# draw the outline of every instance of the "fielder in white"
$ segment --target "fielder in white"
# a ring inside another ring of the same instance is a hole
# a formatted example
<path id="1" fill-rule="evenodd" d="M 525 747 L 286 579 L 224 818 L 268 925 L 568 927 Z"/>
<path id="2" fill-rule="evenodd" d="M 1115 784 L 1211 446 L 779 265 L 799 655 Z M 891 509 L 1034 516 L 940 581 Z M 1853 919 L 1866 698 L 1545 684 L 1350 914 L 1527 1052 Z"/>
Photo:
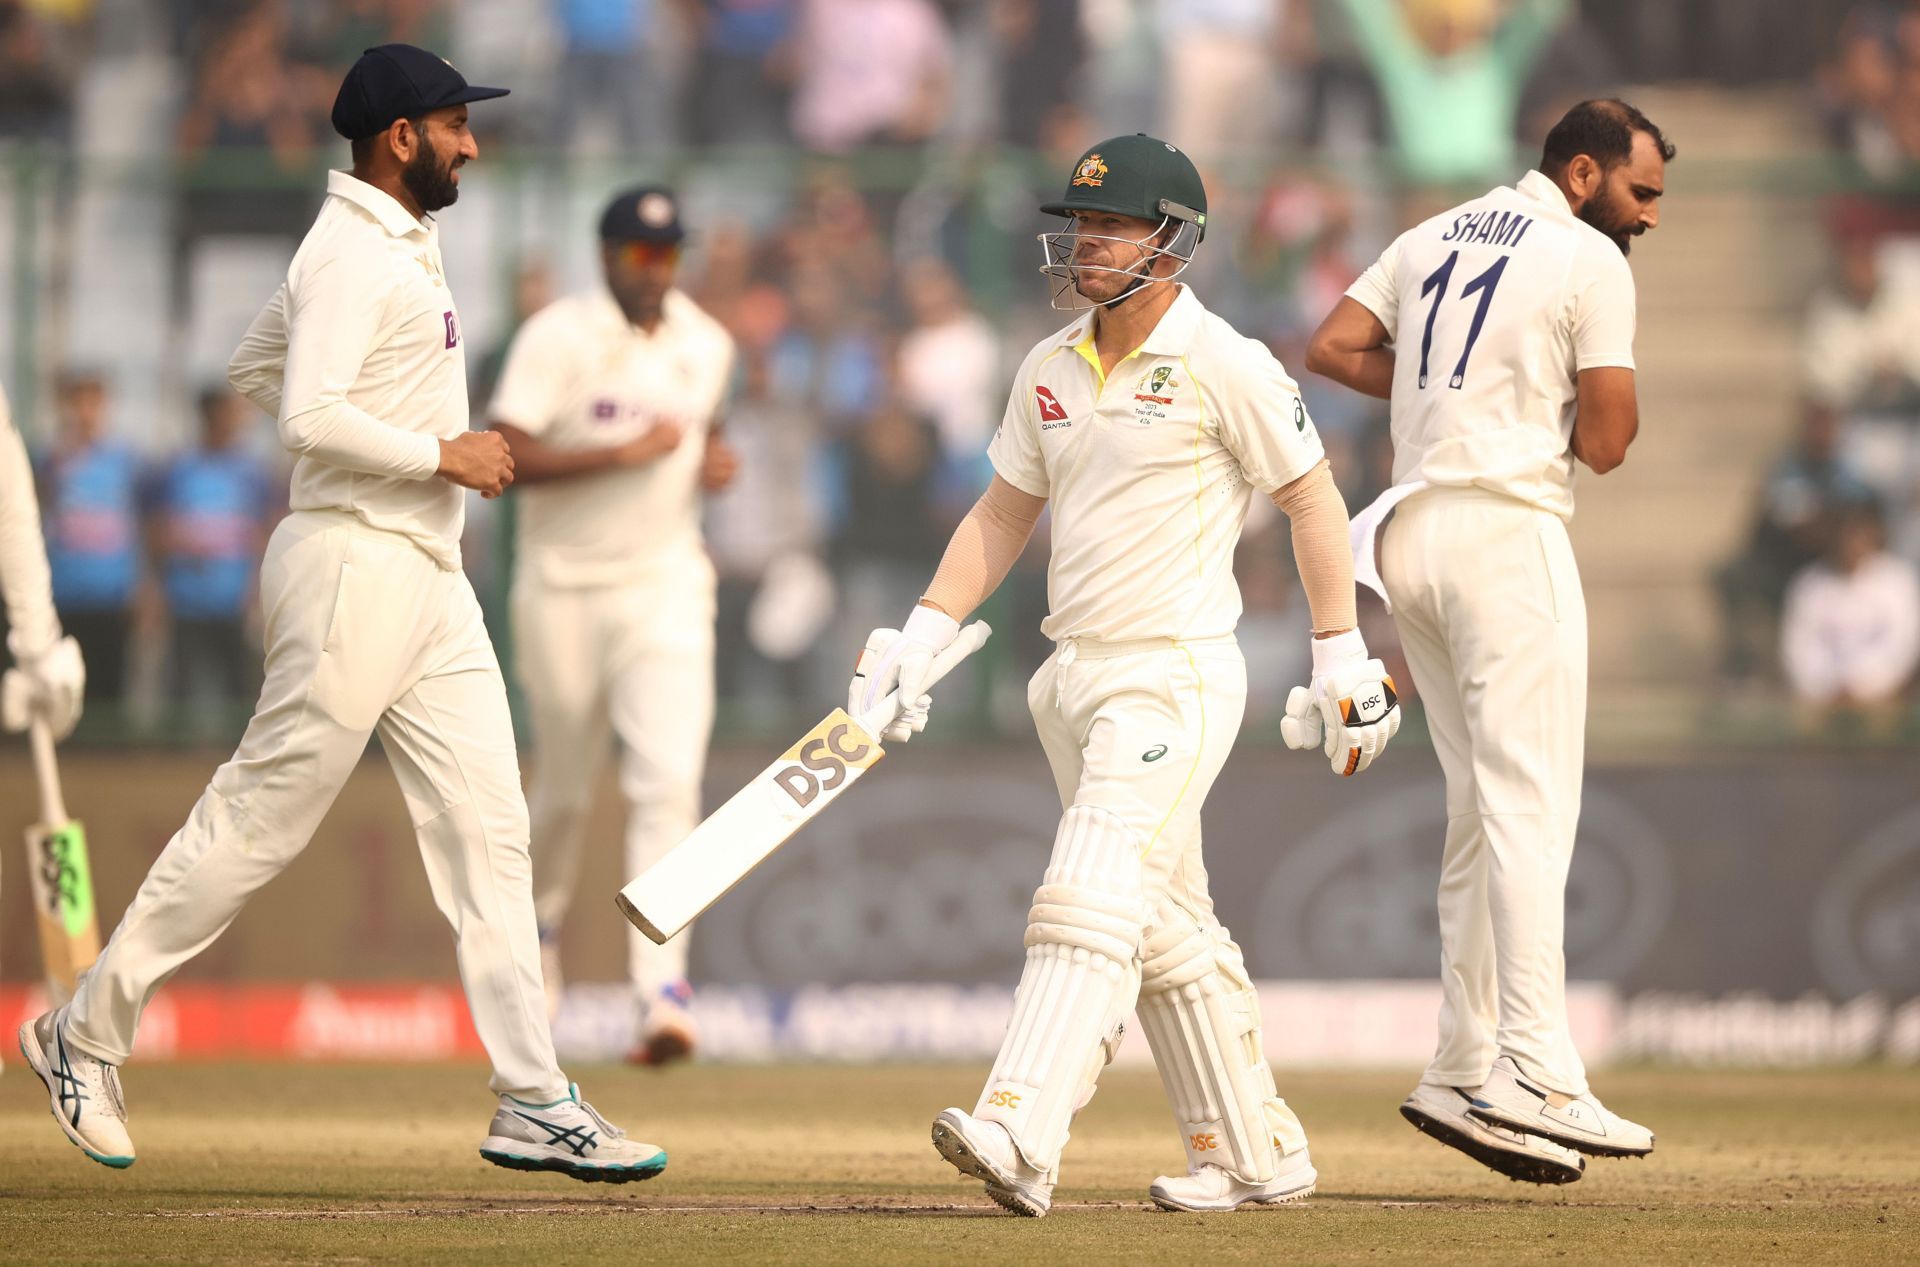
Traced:
<path id="1" fill-rule="evenodd" d="M 1243 716 L 1247 674 L 1233 634 L 1242 607 L 1231 559 L 1254 491 L 1286 509 L 1314 621 L 1315 695 L 1322 701 L 1334 770 L 1362 770 L 1399 724 L 1390 684 L 1355 629 L 1346 511 L 1294 383 L 1264 345 L 1239 335 L 1176 282 L 1206 230 L 1206 194 L 1190 159 L 1170 144 L 1139 134 L 1102 142 L 1077 162 L 1064 195 L 1041 210 L 1071 219 L 1067 231 L 1042 235 L 1058 300 L 1076 291 L 1081 315 L 1026 356 L 989 452 L 996 477 L 956 532 L 925 595 L 900 632 L 876 631 L 867 644 L 879 653 L 852 684 L 850 710 L 860 711 L 895 685 L 915 705 L 886 736 L 898 742 L 925 724 L 927 667 L 1017 558 L 1044 506 L 1053 506 L 1049 615 L 1041 628 L 1058 646 L 1032 679 L 1028 699 L 1064 805 L 1048 868 L 1030 911 L 1026 960 L 1005 1042 L 973 1113 L 947 1108 L 932 1125 L 936 1149 L 1008 1210 L 1035 1217 L 1047 1212 L 1073 1115 L 1089 1100 L 1136 1004 L 1190 1161 L 1187 1175 L 1155 1180 L 1151 1199 L 1172 1210 L 1218 1210 L 1303 1199 L 1317 1182 L 1303 1127 L 1277 1091 L 1262 1049 L 1257 1001 L 1239 950 L 1214 914 L 1201 855 L 1201 805 L 1230 750 Z"/>
<path id="2" fill-rule="evenodd" d="M 52 599 L 49 569 L 31 466 L 22 438 L 14 426 L 4 391 L 0 386 L 0 595 L 6 604 L 8 649 L 16 665 L 6 673 L 0 701 L 6 731 L 26 731 L 36 711 L 44 715 L 56 740 L 70 734 L 81 713 L 86 672 L 76 640 L 64 635 Z"/>
<path id="3" fill-rule="evenodd" d="M 534 890 L 548 993 L 557 1006 L 560 989 L 560 929 L 574 894 L 592 799 L 617 734 L 621 751 L 619 782 L 627 804 L 625 875 L 638 875 L 692 831 L 700 820 L 700 787 L 714 712 L 715 573 L 704 547 L 700 524 L 702 492 L 718 491 L 732 478 L 737 460 L 718 430 L 734 357 L 731 336 L 673 284 L 684 233 L 676 198 L 666 188 L 644 187 L 621 192 L 608 206 L 599 224 L 605 287 L 558 301 L 531 317 L 514 338 L 488 417 L 513 450 L 518 484 L 517 569 L 511 600 L 519 673 L 532 713 L 537 765 L 529 796 L 534 842 Z M 640 1012 L 635 1060 L 655 1065 L 692 1055 L 697 1035 L 687 1006 L 687 932 L 661 947 L 629 927 L 629 966 Z"/>
<path id="4" fill-rule="evenodd" d="M 332 112 L 335 129 L 353 142 L 353 173 L 331 172 L 327 199 L 274 297 L 249 329 L 229 369 L 235 387 L 277 418 L 282 441 L 297 455 L 289 515 L 274 532 L 261 571 L 267 678 L 247 733 L 162 853 L 69 1006 L 22 1025 L 19 1040 L 67 1137 L 102 1164 L 125 1168 L 135 1160 L 116 1068 L 131 1055 L 140 1014 L 158 987 L 226 928 L 251 894 L 300 853 L 377 729 L 402 786 L 436 902 L 453 926 L 460 972 L 500 1101 L 481 1155 L 507 1168 L 556 1170 L 583 1181 L 643 1179 L 665 1168 L 664 1151 L 628 1139 L 583 1101 L 556 1063 L 545 1012 L 531 889 L 528 824 L 503 682 L 473 591 L 459 566 L 465 488 L 496 497 L 512 479 L 512 461 L 499 435 L 468 432 L 464 353 L 431 213 L 456 200 L 459 166 L 477 156 L 464 103 L 505 94 L 471 86 L 440 57 L 408 45 L 371 48 L 348 73 Z"/>
<path id="5" fill-rule="evenodd" d="M 1402 1112 L 1419 1128 L 1511 1177 L 1548 1184 L 1580 1178 L 1581 1154 L 1639 1157 L 1653 1149 L 1653 1133 L 1608 1111 L 1591 1092 L 1567 1025 L 1563 948 L 1565 885 L 1576 833 L 1582 782 L 1587 651 L 1584 597 L 1566 532 L 1576 458 L 1599 475 L 1618 466 L 1638 428 L 1632 349 L 1636 295 L 1626 256 L 1632 238 L 1655 227 L 1671 146 L 1643 115 L 1616 99 L 1576 105 L 1549 134 L 1539 170 L 1408 230 L 1359 278 L 1313 338 L 1308 367 L 1353 389 L 1390 400 L 1396 484 L 1354 522 L 1358 572 L 1389 601 L 1446 777 L 1448 823 L 1438 899 L 1444 997 L 1436 1055 Z M 1373 531 L 1398 506 L 1382 542 L 1375 575 Z"/>

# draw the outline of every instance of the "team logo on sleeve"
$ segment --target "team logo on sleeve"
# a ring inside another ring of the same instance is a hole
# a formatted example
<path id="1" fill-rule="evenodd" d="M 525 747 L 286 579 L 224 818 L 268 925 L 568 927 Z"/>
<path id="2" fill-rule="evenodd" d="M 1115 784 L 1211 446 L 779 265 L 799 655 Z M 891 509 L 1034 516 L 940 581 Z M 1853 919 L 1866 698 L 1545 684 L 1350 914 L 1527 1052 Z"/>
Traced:
<path id="1" fill-rule="evenodd" d="M 1086 156 L 1076 170 L 1071 182 L 1071 186 L 1081 186 L 1100 187 L 1109 168 L 1098 153 L 1093 153 Z"/>
<path id="2" fill-rule="evenodd" d="M 1044 386 L 1037 386 L 1035 390 L 1036 403 L 1039 410 L 1039 417 L 1043 423 L 1056 422 L 1065 422 L 1068 416 L 1064 408 L 1058 401 L 1050 389 Z"/>

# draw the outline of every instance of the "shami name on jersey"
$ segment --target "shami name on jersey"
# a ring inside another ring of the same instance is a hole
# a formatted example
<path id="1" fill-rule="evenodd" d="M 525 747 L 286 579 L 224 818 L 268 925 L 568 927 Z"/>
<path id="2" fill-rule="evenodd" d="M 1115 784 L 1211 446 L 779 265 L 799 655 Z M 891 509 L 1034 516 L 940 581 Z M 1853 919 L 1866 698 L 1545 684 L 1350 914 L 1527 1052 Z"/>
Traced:
<path id="1" fill-rule="evenodd" d="M 1476 213 L 1465 213 L 1456 217 L 1449 231 L 1442 236 L 1441 241 L 1484 243 L 1505 247 L 1516 247 L 1533 222 L 1532 218 L 1518 212 L 1488 210 Z"/>

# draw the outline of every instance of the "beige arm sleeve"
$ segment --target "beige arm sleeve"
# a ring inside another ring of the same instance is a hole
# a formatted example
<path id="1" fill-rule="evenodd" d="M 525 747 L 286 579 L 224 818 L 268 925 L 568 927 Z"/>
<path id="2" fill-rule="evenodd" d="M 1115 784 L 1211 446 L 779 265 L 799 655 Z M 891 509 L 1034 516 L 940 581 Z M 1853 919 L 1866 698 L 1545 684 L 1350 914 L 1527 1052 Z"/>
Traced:
<path id="1" fill-rule="evenodd" d="M 1349 519 L 1346 505 L 1331 476 L 1329 465 L 1324 459 L 1306 473 L 1273 493 L 1271 501 L 1289 517 L 1296 564 L 1309 604 L 1314 633 L 1340 632 L 1357 627 L 1354 571 L 1348 533 Z"/>
<path id="2" fill-rule="evenodd" d="M 997 588 L 1026 546 L 1047 500 L 1024 492 L 996 475 L 984 494 L 957 527 L 922 600 L 961 622 Z"/>

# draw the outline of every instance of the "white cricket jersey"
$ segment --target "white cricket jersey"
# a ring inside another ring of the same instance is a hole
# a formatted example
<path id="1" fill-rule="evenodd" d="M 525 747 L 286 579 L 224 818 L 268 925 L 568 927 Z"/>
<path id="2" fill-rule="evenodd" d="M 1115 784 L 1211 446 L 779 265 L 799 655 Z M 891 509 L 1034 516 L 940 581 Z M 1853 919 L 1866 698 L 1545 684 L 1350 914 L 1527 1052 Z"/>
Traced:
<path id="1" fill-rule="evenodd" d="M 1571 436 L 1577 405 L 1576 373 L 1603 366 L 1632 368 L 1636 294 L 1626 259 L 1613 240 L 1574 216 L 1558 186 L 1536 170 L 1512 187 L 1502 187 L 1424 222 L 1400 236 L 1346 293 L 1377 316 L 1390 334 L 1396 359 L 1391 401 L 1395 485 L 1478 486 L 1569 518 L 1573 511 Z"/>
<path id="2" fill-rule="evenodd" d="M 331 171 L 326 201 L 289 267 L 286 280 L 249 328 L 229 364 L 229 380 L 237 390 L 278 419 L 282 441 L 296 456 L 289 505 L 293 511 L 334 509 L 353 514 L 372 526 L 409 537 L 446 569 L 459 569 L 464 490 L 437 478 L 441 443 L 469 430 L 464 351 L 457 312 L 445 279 L 435 222 L 416 219 L 386 192 L 341 171 Z"/>
<path id="3" fill-rule="evenodd" d="M 1057 639 L 1206 638 L 1232 633 L 1243 606 L 1231 565 L 1252 489 L 1268 495 L 1312 469 L 1325 455 L 1294 382 L 1264 344 L 1240 335 L 1184 287 L 1142 346 L 1103 375 L 1088 315 L 1035 347 L 1017 372 L 1006 414 L 988 449 L 995 471 L 1015 487 L 1050 500 L 1053 518 L 1046 636 Z"/>
<path id="4" fill-rule="evenodd" d="M 0 384 L 0 599 L 4 599 L 8 627 L 7 645 L 16 659 L 43 654 L 60 636 L 60 625 L 52 602 L 49 571 L 31 467 L 22 437 L 13 426 L 3 384 Z"/>
<path id="5" fill-rule="evenodd" d="M 606 448 L 639 437 L 658 422 L 675 422 L 684 430 L 678 447 L 653 462 L 529 486 L 517 491 L 519 563 L 547 584 L 570 587 L 638 584 L 712 575 L 700 531 L 700 476 L 709 428 L 724 404 L 733 362 L 733 341 L 722 326 L 677 289 L 666 294 L 660 321 L 651 334 L 631 324 L 609 292 L 599 291 L 561 299 L 529 318 L 513 340 L 489 414 L 491 420 L 513 426 L 558 449 Z"/>

